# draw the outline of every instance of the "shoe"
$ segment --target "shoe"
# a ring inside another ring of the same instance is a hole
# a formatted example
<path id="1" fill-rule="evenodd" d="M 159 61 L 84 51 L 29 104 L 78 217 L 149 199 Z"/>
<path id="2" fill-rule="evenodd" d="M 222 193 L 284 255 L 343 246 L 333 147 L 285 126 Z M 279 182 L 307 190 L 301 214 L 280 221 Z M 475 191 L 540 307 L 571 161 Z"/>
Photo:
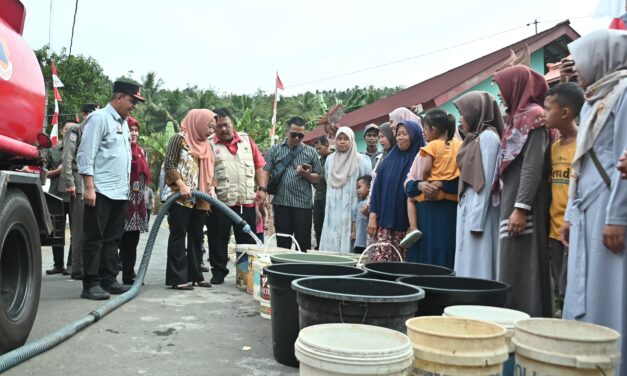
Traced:
<path id="1" fill-rule="evenodd" d="M 405 236 L 401 241 L 399 245 L 403 248 L 409 248 L 419 240 L 420 240 L 422 236 L 422 232 L 420 230 L 416 229 Z"/>
<path id="2" fill-rule="evenodd" d="M 108 293 L 117 295 L 122 294 L 130 290 L 130 287 L 121 285 L 116 281 L 110 285 L 106 286 L 102 286 L 102 289 Z"/>
<path id="3" fill-rule="evenodd" d="M 71 273 L 70 278 L 74 280 L 82 280 L 84 276 L 83 273 Z"/>
<path id="4" fill-rule="evenodd" d="M 173 286 L 172 284 L 171 289 L 176 290 L 185 290 L 189 291 L 190 290 L 194 290 L 194 287 L 187 285 L 180 286 L 174 285 Z"/>
<path id="5" fill-rule="evenodd" d="M 205 264 L 201 264 L 200 267 L 201 271 L 204 272 L 208 272 L 210 271 L 209 266 L 208 268 Z"/>
<path id="6" fill-rule="evenodd" d="M 110 294 L 104 290 L 99 286 L 94 286 L 87 288 L 83 288 L 83 290 L 81 294 L 81 298 L 93 300 L 106 300 L 110 298 Z"/>
<path id="7" fill-rule="evenodd" d="M 201 281 L 199 282 L 192 282 L 192 286 L 197 286 L 201 287 L 208 288 L 212 287 L 211 283 L 206 281 Z"/>
<path id="8" fill-rule="evenodd" d="M 215 285 L 219 285 L 224 283 L 224 278 L 215 277 L 215 276 L 210 279 L 210 283 Z"/>
<path id="9" fill-rule="evenodd" d="M 65 273 L 65 269 L 62 267 L 56 267 L 56 266 L 52 268 L 45 271 L 47 275 L 61 274 Z"/>

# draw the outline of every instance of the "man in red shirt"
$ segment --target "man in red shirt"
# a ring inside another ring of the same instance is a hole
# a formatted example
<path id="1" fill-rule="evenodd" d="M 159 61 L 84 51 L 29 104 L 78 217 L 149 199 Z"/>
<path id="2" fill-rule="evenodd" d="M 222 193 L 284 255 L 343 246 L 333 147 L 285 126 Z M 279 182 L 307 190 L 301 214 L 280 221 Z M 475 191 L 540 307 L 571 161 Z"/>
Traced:
<path id="1" fill-rule="evenodd" d="M 234 129 L 231 115 L 226 108 L 212 110 L 217 116 L 217 123 L 215 127 L 215 133 L 211 141 L 214 150 L 215 158 L 216 195 L 218 199 L 228 206 L 241 216 L 254 230 L 256 226 L 256 216 L 255 207 L 258 202 L 265 202 L 267 182 L 267 178 L 263 169 L 266 164 L 265 160 L 252 139 L 244 133 L 237 133 Z M 223 213 L 216 211 L 211 214 L 211 227 L 207 230 L 213 232 L 214 246 L 210 246 L 209 257 L 212 273 L 211 284 L 221 284 L 228 273 L 227 265 L 228 259 L 228 245 L 233 222 Z M 254 240 L 239 228 L 235 226 L 234 231 L 236 244 L 255 244 Z"/>

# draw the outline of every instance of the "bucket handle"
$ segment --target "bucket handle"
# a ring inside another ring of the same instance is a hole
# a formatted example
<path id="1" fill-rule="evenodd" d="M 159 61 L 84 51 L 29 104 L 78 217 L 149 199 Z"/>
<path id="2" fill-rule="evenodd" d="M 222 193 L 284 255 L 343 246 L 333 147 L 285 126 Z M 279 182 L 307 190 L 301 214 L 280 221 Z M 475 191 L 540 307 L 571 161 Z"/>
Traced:
<path id="1" fill-rule="evenodd" d="M 298 242 L 295 237 L 290 234 L 278 233 L 274 233 L 276 234 L 272 234 L 267 238 L 269 239 L 265 242 L 264 253 L 265 254 L 269 245 L 271 239 L 275 237 L 287 237 L 291 238 L 294 243 L 295 243 L 296 247 L 299 252 L 302 252 L 301 248 Z"/>
<path id="2" fill-rule="evenodd" d="M 342 306 L 349 305 L 343 301 L 338 303 L 338 310 L 340 318 L 341 323 L 345 323 L 343 319 L 342 308 Z M 365 321 L 367 316 L 368 310 L 368 304 L 366 303 L 360 303 L 360 307 L 365 309 L 364 310 L 364 314 L 362 319 L 361 324 L 364 324 Z"/>
<path id="3" fill-rule="evenodd" d="M 362 259 L 365 254 L 373 247 L 380 246 L 389 246 L 393 248 L 396 252 L 400 261 L 403 261 L 401 254 L 397 248 L 393 245 L 390 243 L 382 242 L 380 243 L 374 243 L 366 247 L 366 248 L 362 253 L 357 263 L 358 266 L 361 266 Z"/>

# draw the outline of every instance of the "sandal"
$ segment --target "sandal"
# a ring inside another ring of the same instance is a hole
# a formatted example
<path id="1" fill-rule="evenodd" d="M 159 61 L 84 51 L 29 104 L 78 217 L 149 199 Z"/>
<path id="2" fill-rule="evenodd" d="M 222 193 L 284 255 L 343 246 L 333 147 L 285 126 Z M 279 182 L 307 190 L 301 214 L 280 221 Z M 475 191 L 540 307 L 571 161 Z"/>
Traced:
<path id="1" fill-rule="evenodd" d="M 191 286 L 187 285 L 182 285 L 180 286 L 176 285 L 172 285 L 171 288 L 175 290 L 193 290 L 195 289 Z"/>
<path id="2" fill-rule="evenodd" d="M 200 287 L 208 288 L 212 287 L 211 283 L 210 283 L 206 281 L 201 281 L 199 282 L 192 282 L 192 286 L 196 286 L 196 285 Z"/>

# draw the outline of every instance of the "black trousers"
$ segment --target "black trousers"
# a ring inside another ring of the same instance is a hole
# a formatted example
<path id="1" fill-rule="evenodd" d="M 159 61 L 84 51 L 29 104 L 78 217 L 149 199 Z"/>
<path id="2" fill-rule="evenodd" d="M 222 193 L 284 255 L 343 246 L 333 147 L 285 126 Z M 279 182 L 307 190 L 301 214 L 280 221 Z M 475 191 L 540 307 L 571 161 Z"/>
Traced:
<path id="1" fill-rule="evenodd" d="M 54 267 L 64 267 L 64 246 L 52 246 L 53 259 Z M 64 202 L 64 212 L 66 217 L 69 217 L 70 229 L 71 229 L 72 218 L 70 208 L 70 202 Z M 72 248 L 71 243 L 72 239 L 70 237 L 70 243 L 68 248 L 69 250 L 67 262 L 68 266 L 72 265 Z"/>
<path id="2" fill-rule="evenodd" d="M 273 205 L 275 228 L 276 232 L 286 234 L 293 235 L 300 246 L 301 250 L 305 252 L 311 248 L 312 209 L 307 209 L 284 206 L 277 205 Z M 281 237 L 277 237 L 277 246 L 284 248 L 291 248 L 292 242 L 291 238 Z"/>
<path id="3" fill-rule="evenodd" d="M 208 225 L 208 233 L 211 232 L 214 239 L 214 247 L 209 249 L 209 260 L 212 270 L 212 274 L 215 278 L 222 279 L 228 274 L 228 246 L 230 239 L 231 229 L 233 228 L 235 239 L 237 244 L 254 244 L 255 242 L 249 234 L 243 232 L 241 226 L 234 226 L 234 222 L 225 214 L 218 210 L 211 213 L 210 228 Z M 254 230 L 256 226 L 256 215 L 254 207 L 238 207 L 230 208 L 241 216 L 251 227 Z"/>
<path id="4" fill-rule="evenodd" d="M 84 289 L 98 285 L 108 286 L 115 282 L 119 269 L 117 253 L 124 230 L 125 210 L 127 200 L 114 200 L 96 192 L 96 205 L 92 207 L 85 204 L 83 227 L 84 234 L 83 243 L 83 262 L 84 274 L 83 283 Z"/>
<path id="5" fill-rule="evenodd" d="M 171 286 L 185 284 L 189 282 L 199 282 L 204 281 L 204 277 L 200 268 L 200 260 L 202 256 L 203 226 L 205 222 L 206 212 L 187 207 L 174 203 L 169 209 L 168 216 L 168 220 L 170 231 L 167 248 L 166 285 Z"/>
<path id="6" fill-rule="evenodd" d="M 135 268 L 137 253 L 137 247 L 140 237 L 140 231 L 125 231 L 122 236 L 120 248 L 120 257 L 122 265 L 122 278 L 123 282 L 128 283 L 132 282 L 136 276 L 134 269 Z"/>
<path id="7" fill-rule="evenodd" d="M 326 200 L 314 200 L 313 215 L 313 224 L 315 233 L 316 245 L 316 249 L 319 249 L 321 236 L 325 215 L 325 210 Z"/>

